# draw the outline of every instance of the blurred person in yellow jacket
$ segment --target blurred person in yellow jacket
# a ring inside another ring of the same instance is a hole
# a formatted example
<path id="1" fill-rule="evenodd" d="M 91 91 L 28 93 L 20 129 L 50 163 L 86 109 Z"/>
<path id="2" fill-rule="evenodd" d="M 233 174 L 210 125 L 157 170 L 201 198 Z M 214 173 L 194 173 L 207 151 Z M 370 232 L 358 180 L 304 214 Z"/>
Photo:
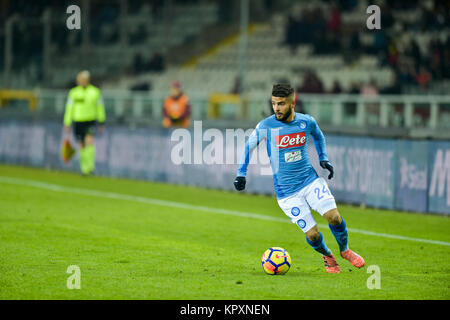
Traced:
<path id="1" fill-rule="evenodd" d="M 64 118 L 65 133 L 69 134 L 71 125 L 73 122 L 73 129 L 75 137 L 79 144 L 80 148 L 80 167 L 83 175 L 93 174 L 95 167 L 95 152 L 94 137 L 95 129 L 98 122 L 100 134 L 104 131 L 105 113 L 104 105 L 101 93 L 99 89 L 90 83 L 90 72 L 85 70 L 78 73 L 77 78 L 77 86 L 71 89 L 68 95 Z"/>
<path id="2" fill-rule="evenodd" d="M 172 84 L 170 91 L 170 95 L 164 100 L 163 109 L 163 119 L 162 123 L 165 128 L 174 127 L 179 127 L 188 128 L 190 124 L 190 114 L 191 110 L 188 96 L 182 92 L 181 84 L 177 81 Z"/>

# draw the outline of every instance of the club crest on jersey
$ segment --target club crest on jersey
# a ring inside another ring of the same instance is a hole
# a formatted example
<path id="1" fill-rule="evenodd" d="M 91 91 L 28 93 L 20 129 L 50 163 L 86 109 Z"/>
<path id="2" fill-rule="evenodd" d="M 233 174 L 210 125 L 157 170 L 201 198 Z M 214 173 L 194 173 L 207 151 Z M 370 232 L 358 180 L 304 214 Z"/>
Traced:
<path id="1" fill-rule="evenodd" d="M 294 216 L 298 216 L 300 213 L 300 209 L 297 207 L 293 207 L 291 210 L 291 214 Z"/>
<path id="2" fill-rule="evenodd" d="M 302 219 L 300 219 L 297 221 L 297 225 L 302 229 L 306 227 L 306 221 Z"/>
<path id="3" fill-rule="evenodd" d="M 301 129 L 305 129 L 306 127 L 306 122 L 304 121 L 300 121 L 300 124 L 299 125 Z"/>
<path id="4" fill-rule="evenodd" d="M 305 132 L 298 132 L 298 133 L 276 136 L 276 140 L 275 138 L 277 148 L 281 149 L 283 148 L 287 148 L 298 147 L 303 145 L 306 143 L 306 139 Z"/>

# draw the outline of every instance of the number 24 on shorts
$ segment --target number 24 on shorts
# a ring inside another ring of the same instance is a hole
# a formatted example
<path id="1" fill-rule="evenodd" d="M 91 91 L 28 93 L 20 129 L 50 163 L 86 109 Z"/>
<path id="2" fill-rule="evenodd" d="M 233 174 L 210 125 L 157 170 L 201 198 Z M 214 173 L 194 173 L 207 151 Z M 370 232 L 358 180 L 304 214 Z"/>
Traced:
<path id="1" fill-rule="evenodd" d="M 330 195 L 330 191 L 325 187 L 327 186 L 323 186 L 322 192 L 321 194 L 320 188 L 316 188 L 314 189 L 314 193 L 318 194 L 317 195 L 317 199 L 320 200 L 325 196 L 322 194 L 328 193 L 326 194 Z"/>

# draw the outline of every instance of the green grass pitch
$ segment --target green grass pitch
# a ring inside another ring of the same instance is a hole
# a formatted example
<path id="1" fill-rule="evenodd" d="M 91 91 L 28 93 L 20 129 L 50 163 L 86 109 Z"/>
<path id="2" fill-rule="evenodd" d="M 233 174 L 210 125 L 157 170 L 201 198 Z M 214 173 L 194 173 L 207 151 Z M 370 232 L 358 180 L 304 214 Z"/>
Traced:
<path id="1" fill-rule="evenodd" d="M 449 255 L 450 251 L 449 217 L 407 213 L 339 205 L 339 210 L 350 229 L 349 246 L 365 257 L 366 267 L 358 270 L 339 256 L 337 243 L 327 227 L 320 228 L 329 247 L 335 254 L 341 267 L 341 274 L 326 274 L 321 256 L 306 243 L 304 233 L 284 215 L 273 197 L 251 195 L 150 182 L 98 177 L 83 178 L 78 174 L 12 166 L 0 165 L 0 299 L 450 299 Z M 292 268 L 285 276 L 271 276 L 264 274 L 259 260 L 266 249 L 273 246 L 283 247 L 291 254 Z M 66 285 L 69 275 L 66 271 L 69 265 L 78 265 L 81 271 L 81 289 L 69 290 Z M 371 275 L 367 271 L 367 265 L 377 265 L 380 269 L 381 289 L 368 289 L 367 280 Z M 431 243 L 383 237 L 381 233 L 413 238 L 438 240 L 442 243 Z M 315 218 L 321 227 L 326 221 L 315 212 Z M 239 212 L 255 213 L 261 216 L 239 216 Z M 356 230 L 370 231 L 377 234 L 364 234 Z M 29 184 L 36 180 L 41 184 Z"/>

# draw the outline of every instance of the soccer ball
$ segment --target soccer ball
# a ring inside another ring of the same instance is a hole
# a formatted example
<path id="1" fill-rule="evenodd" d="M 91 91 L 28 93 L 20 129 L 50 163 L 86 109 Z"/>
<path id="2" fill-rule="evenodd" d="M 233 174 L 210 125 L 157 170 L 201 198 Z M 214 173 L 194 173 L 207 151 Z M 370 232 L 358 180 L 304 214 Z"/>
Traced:
<path id="1" fill-rule="evenodd" d="M 284 249 L 280 247 L 273 247 L 266 250 L 263 255 L 261 259 L 262 265 L 264 272 L 270 275 L 281 275 L 286 273 L 290 269 L 291 263 L 291 259 L 289 253 Z"/>

